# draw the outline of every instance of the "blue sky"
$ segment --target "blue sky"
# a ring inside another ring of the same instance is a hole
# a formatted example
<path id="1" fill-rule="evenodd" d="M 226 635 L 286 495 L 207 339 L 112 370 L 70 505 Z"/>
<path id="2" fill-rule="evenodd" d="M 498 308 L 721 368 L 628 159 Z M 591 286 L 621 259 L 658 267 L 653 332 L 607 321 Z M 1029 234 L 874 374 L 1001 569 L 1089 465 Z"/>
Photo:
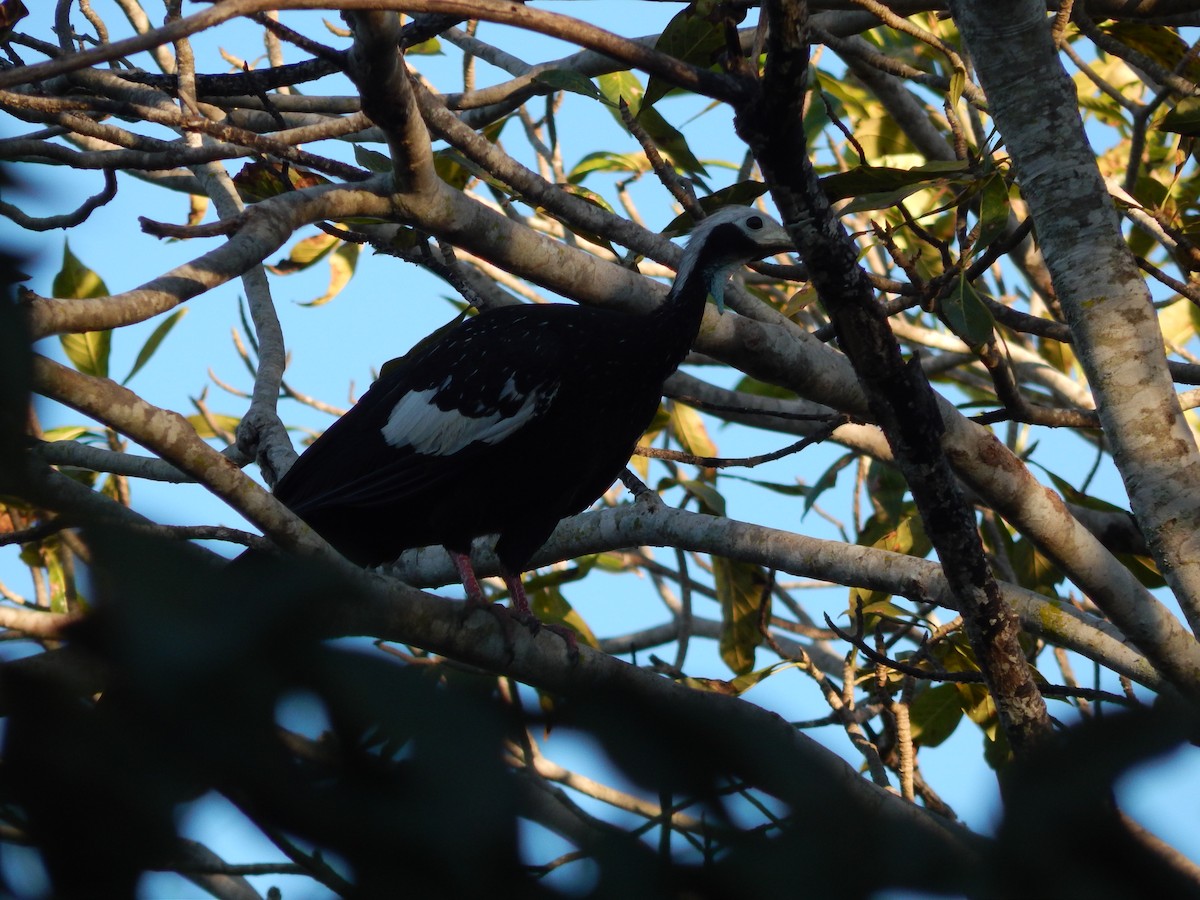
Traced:
<path id="1" fill-rule="evenodd" d="M 272 280 L 272 289 L 292 356 L 288 379 L 296 389 L 342 407 L 368 386 L 373 371 L 452 316 L 448 287 L 415 267 L 363 253 L 355 278 L 341 296 L 321 308 L 301 305 L 325 292 L 328 271 L 322 264 L 305 273 Z M 232 283 L 189 302 L 187 316 L 130 386 L 155 404 L 191 414 L 190 400 L 207 389 L 210 409 L 238 416 L 245 403 L 211 383 L 208 373 L 246 390 L 251 379 L 234 351 L 229 330 L 239 327 L 240 284 Z M 215 245 L 212 241 L 164 242 L 143 234 L 135 225 L 138 214 L 173 223 L 185 221 L 188 201 L 123 177 L 118 198 L 69 236 L 73 252 L 102 276 L 112 292 L 129 289 Z M 1194 747 L 1131 774 L 1120 793 L 1129 812 L 1200 862 L 1200 769 Z M 920 753 L 925 775 L 973 829 L 987 830 L 998 803 L 994 777 L 981 762 L 981 734 L 966 722 L 946 744 Z M 665 616 L 644 579 L 606 576 L 590 579 L 569 595 L 598 634 L 609 635 L 661 622 Z M 798 501 L 725 479 L 731 517 L 837 540 L 837 529 L 815 512 L 801 519 Z M 571 95 L 562 108 L 558 126 L 568 167 L 596 147 L 635 153 L 638 147 L 597 105 Z M 135 504 L 158 522 L 239 525 L 234 514 L 200 488 L 134 484 Z M 667 98 L 659 107 L 686 134 L 698 156 L 740 162 L 743 153 L 724 110 L 706 111 L 702 101 Z M 234 861 L 262 861 L 274 848 L 247 835 L 224 804 L 207 800 L 183 818 L 188 833 Z M 44 215 L 66 211 L 102 185 L 99 173 L 23 167 L 33 198 L 26 211 Z M 577 3 L 541 3 L 542 7 L 613 24 L 630 36 L 656 32 L 679 7 L 675 4 L 635 2 Z M 823 715 L 827 710 L 813 682 L 796 673 L 782 673 L 752 691 L 748 698 L 795 720 Z M 32 238 L 0 219 L 0 241 L 33 255 L 28 267 L 33 291 L 48 294 L 63 251 L 64 235 L 55 231 Z M 262 51 L 257 30 L 235 23 L 194 41 L 201 71 L 226 71 L 216 48 L 252 60 Z M 745 474 L 773 482 L 815 481 L 844 450 L 821 445 Z M 568 54 L 574 49 L 549 39 L 484 25 L 479 36 L 532 63 Z M 1067 432 L 1043 434 L 1035 459 L 1070 479 L 1079 472 L 1085 445 Z M 788 437 L 742 428 L 723 429 L 709 422 L 723 456 L 763 453 L 789 443 Z M 114 338 L 112 374 L 122 379 L 156 321 L 122 330 Z M 565 736 L 549 741 L 546 754 L 596 777 L 605 777 L 607 766 Z M 415 65 L 439 87 L 455 91 L 461 80 L 458 54 L 448 47 L 446 57 L 419 57 Z M 631 189 L 651 226 L 663 226 L 671 217 L 662 187 L 646 178 Z M 841 588 L 803 593 L 813 615 L 843 613 L 847 592 Z M 687 661 L 690 675 L 727 676 L 713 648 L 697 647 Z M 0 549 L 0 579 L 19 592 L 28 592 L 27 579 L 11 548 Z M 323 429 L 330 419 L 294 403 L 282 406 L 284 421 L 308 429 Z M 853 472 L 848 469 L 821 504 L 835 512 L 848 509 Z M 1125 495 L 1111 465 L 1104 466 L 1093 491 L 1117 504 Z M 335 46 L 342 42 L 323 30 L 316 13 L 284 20 Z M 845 733 L 826 727 L 810 734 L 854 762 Z M 34 9 L 25 30 L 47 37 L 51 4 L 28 4 Z M 43 404 L 39 409 L 47 426 L 78 422 L 79 415 Z M 505 148 L 520 156 L 524 151 L 518 128 L 512 123 L 504 133 Z M 26 132 L 24 123 L 0 117 L 0 137 Z M 116 31 L 119 17 L 111 3 L 95 4 Z M 482 63 L 477 71 L 481 86 L 501 76 Z M 612 199 L 611 184 L 598 177 L 586 184 Z M 171 883 L 179 896 L 205 896 L 196 889 Z M 1070 710 L 1063 703 L 1051 703 L 1052 714 L 1066 719 Z M 713 617 L 716 607 L 701 600 L 696 612 Z M 734 174 L 713 169 L 716 187 Z M 49 341 L 41 350 L 58 356 L 57 341 Z M 289 48 L 284 52 L 290 62 L 300 56 Z M 284 881 L 267 877 L 260 886 Z"/>

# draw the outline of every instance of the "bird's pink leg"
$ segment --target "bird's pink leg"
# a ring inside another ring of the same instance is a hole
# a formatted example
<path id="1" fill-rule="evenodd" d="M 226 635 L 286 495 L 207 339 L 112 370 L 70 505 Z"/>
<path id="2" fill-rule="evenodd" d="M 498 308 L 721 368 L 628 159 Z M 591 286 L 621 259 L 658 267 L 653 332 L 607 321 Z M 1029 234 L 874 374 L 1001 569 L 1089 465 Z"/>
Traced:
<path id="1" fill-rule="evenodd" d="M 512 626 L 514 620 L 524 624 L 534 635 L 542 626 L 560 636 L 566 644 L 569 657 L 575 663 L 579 655 L 577 640 L 574 631 L 563 625 L 542 623 L 532 611 L 520 577 L 501 566 L 501 575 L 510 593 L 512 604 L 512 612 L 497 604 L 489 603 L 485 600 L 482 589 L 468 554 L 448 550 L 466 591 L 467 601 L 463 614 L 464 619 L 475 609 L 485 609 L 497 619 L 504 633 L 505 644 L 511 656 L 514 648 Z"/>
<path id="2" fill-rule="evenodd" d="M 492 615 L 501 627 L 505 646 L 511 659 L 514 653 L 513 622 L 507 609 L 498 604 L 487 602 L 468 554 L 447 549 L 466 591 L 466 602 L 462 615 L 462 622 L 476 609 L 482 609 Z"/>
<path id="3" fill-rule="evenodd" d="M 473 606 L 482 607 L 486 605 L 481 587 L 472 565 L 469 555 L 452 550 L 447 550 L 458 572 L 461 581 L 466 591 L 468 604 Z"/>
<path id="4" fill-rule="evenodd" d="M 513 610 L 523 616 L 536 618 L 532 611 L 520 577 L 510 572 L 505 568 L 501 566 L 501 575 L 510 592 Z"/>
<path id="5" fill-rule="evenodd" d="M 524 623 L 534 635 L 543 627 L 561 637 L 566 644 L 569 657 L 573 663 L 578 660 L 579 652 L 575 632 L 567 626 L 553 623 L 543 623 L 532 610 L 519 575 L 512 573 L 501 565 L 500 573 L 510 593 L 515 618 Z"/>

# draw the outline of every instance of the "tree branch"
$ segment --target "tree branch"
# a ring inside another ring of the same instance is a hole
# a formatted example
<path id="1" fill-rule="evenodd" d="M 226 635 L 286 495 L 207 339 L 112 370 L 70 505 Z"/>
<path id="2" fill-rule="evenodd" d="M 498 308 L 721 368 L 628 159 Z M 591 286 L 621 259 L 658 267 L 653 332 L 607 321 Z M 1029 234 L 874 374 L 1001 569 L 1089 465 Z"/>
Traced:
<path id="1" fill-rule="evenodd" d="M 341 569 L 354 568 L 329 547 L 310 528 L 241 471 L 237 465 L 206 444 L 182 415 L 153 406 L 112 381 L 81 374 L 35 354 L 33 380 L 34 391 L 93 417 L 151 450 L 190 476 L 277 540 L 282 547 L 313 555 Z"/>
<path id="2" fill-rule="evenodd" d="M 911 598 L 919 602 L 933 602 L 958 612 L 962 604 L 936 562 L 874 548 L 819 539 L 730 519 L 704 515 L 657 505 L 651 509 L 638 502 L 565 519 L 531 562 L 534 567 L 632 546 L 662 546 L 713 554 L 802 577 Z M 1054 644 L 1076 651 L 1157 691 L 1167 689 L 1161 674 L 1125 642 L 1125 637 L 1108 623 L 1080 612 L 1068 604 L 1053 602 L 1034 592 L 1008 584 L 999 586 L 1005 601 L 1015 609 L 1026 629 Z M 453 583 L 458 575 L 447 553 L 439 547 L 404 552 L 393 569 L 396 576 L 417 586 L 432 586 Z M 471 554 L 479 574 L 495 574 L 500 570 L 487 542 L 481 542 Z M 1200 647 L 1192 647 L 1185 664 L 1200 667 Z M 1190 690 L 1200 693 L 1200 687 L 1193 683 Z"/>
<path id="3" fill-rule="evenodd" d="M 330 184 L 283 194 L 255 204 L 245 212 L 245 225 L 227 243 L 133 290 L 105 297 L 66 300 L 32 297 L 29 301 L 31 330 L 35 339 L 58 333 L 94 331 L 120 327 L 149 319 L 236 277 L 278 250 L 300 226 L 316 221 L 355 215 L 387 216 L 392 209 L 382 196 L 387 187 L 385 178 L 377 177 L 353 186 Z"/>
<path id="4" fill-rule="evenodd" d="M 806 90 L 808 59 L 806 7 L 795 0 L 775 0 L 767 8 L 771 23 L 766 73 L 758 98 L 740 106 L 734 123 L 757 157 L 791 233 L 809 267 L 811 277 L 838 333 L 839 343 L 853 365 L 875 420 L 881 423 L 960 605 L 967 631 L 1014 752 L 1022 755 L 1048 734 L 1050 719 L 1018 641 L 1019 622 L 1004 602 L 984 556 L 973 518 L 941 449 L 942 420 L 932 391 L 917 365 L 903 362 L 896 340 L 877 311 L 871 286 L 857 264 L 856 249 L 835 218 L 807 155 L 802 106 Z"/>
<path id="5" fill-rule="evenodd" d="M 1058 297 L 1075 340 L 1074 345 L 1096 399 L 1101 420 L 1135 513 L 1161 571 L 1172 588 L 1195 633 L 1200 627 L 1200 453 L 1175 395 L 1163 350 L 1163 339 L 1151 298 L 1120 230 L 1119 222 L 1077 112 L 1062 116 L 1063 108 L 1075 109 L 1075 88 L 1059 61 L 1042 5 L 1034 0 L 1003 0 L 983 6 L 955 1 L 951 5 L 992 101 L 990 110 L 1013 155 Z"/>

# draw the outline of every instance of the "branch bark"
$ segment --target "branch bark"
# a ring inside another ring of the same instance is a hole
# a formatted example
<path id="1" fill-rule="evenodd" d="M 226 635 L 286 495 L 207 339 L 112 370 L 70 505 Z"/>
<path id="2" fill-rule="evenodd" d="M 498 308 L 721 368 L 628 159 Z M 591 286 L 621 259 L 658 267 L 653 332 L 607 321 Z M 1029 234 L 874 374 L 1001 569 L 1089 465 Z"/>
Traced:
<path id="1" fill-rule="evenodd" d="M 1143 278 L 1121 234 L 1120 225 L 1080 119 L 1074 86 L 1059 60 L 1043 5 L 1033 0 L 1007 0 L 985 4 L 955 1 L 950 4 L 989 98 L 989 110 L 1011 151 L 1058 297 L 1074 337 L 1074 345 L 1096 398 L 1104 430 L 1136 515 L 1157 562 L 1196 633 L 1200 626 L 1200 455 L 1176 397 L 1166 362 L 1158 319 Z"/>
<path id="2" fill-rule="evenodd" d="M 834 216 L 809 159 L 801 112 L 807 87 L 808 47 L 807 7 L 796 0 L 775 0 L 766 7 L 771 22 L 766 73 L 756 98 L 737 109 L 736 126 L 755 154 L 838 335 L 839 344 L 853 366 L 874 418 L 883 427 L 897 464 L 903 472 L 963 616 L 967 632 L 1014 752 L 1022 756 L 1049 733 L 1049 717 L 1018 640 L 1019 622 L 1004 601 L 985 558 L 971 510 L 960 492 L 940 443 L 944 429 L 935 398 L 916 361 L 903 362 L 898 345 L 878 307 L 869 281 L 857 264 L 857 250 Z"/>
<path id="3" fill-rule="evenodd" d="M 956 611 L 963 606 L 938 565 L 934 562 L 879 549 L 814 538 L 731 519 L 678 510 L 659 504 L 634 503 L 568 518 L 561 523 L 530 565 L 545 566 L 586 555 L 637 546 L 673 547 L 693 552 L 714 554 L 796 576 L 898 595 L 920 602 L 931 602 Z M 1016 612 L 1025 629 L 1051 643 L 1080 653 L 1154 690 L 1171 690 L 1161 674 L 1109 623 L 1015 585 L 1000 584 L 1001 595 Z M 397 577 L 416 586 L 429 587 L 454 583 L 458 575 L 448 555 L 440 547 L 406 551 L 392 570 Z M 472 553 L 480 574 L 498 574 L 498 564 L 488 547 L 478 546 Z M 1200 648 L 1193 649 L 1189 663 L 1200 666 Z"/>
<path id="4" fill-rule="evenodd" d="M 155 453 L 189 475 L 273 537 L 286 549 L 311 555 L 343 570 L 354 568 L 326 544 L 304 523 L 241 471 L 237 465 L 203 441 L 188 422 L 179 414 L 153 406 L 111 380 L 84 375 L 43 357 L 34 355 L 33 386 L 35 391 L 101 421 Z"/>

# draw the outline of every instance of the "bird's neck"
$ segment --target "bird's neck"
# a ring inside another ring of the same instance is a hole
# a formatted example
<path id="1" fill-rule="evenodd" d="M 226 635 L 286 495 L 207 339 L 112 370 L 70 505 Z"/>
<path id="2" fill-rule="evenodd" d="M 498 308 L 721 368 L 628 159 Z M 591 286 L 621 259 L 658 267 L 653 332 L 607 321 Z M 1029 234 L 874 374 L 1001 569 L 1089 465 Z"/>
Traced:
<path id="1" fill-rule="evenodd" d="M 652 332 L 664 359 L 670 368 L 666 374 L 670 374 L 684 359 L 694 343 L 702 321 L 709 291 L 709 284 L 715 274 L 710 271 L 696 267 L 677 278 L 666 301 L 650 315 L 650 322 L 646 323 L 648 332 Z"/>

